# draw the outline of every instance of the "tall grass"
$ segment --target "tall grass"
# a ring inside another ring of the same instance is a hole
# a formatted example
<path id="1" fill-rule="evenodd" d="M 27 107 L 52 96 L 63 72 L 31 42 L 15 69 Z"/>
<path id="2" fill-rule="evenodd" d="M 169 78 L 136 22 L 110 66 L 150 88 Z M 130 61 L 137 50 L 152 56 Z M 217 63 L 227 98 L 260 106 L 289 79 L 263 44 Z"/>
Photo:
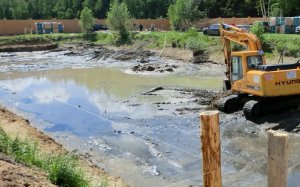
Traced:
<path id="1" fill-rule="evenodd" d="M 72 155 L 67 154 L 51 155 L 46 155 L 40 154 L 39 148 L 36 143 L 34 143 L 27 139 L 23 140 L 17 137 L 13 139 L 11 138 L 0 128 L 0 152 L 1 152 L 14 158 L 18 162 L 23 163 L 29 166 L 35 166 L 45 171 L 48 175 L 49 180 L 54 184 L 61 186 L 82 187 L 89 186 L 89 182 L 78 165 L 76 157 Z"/>

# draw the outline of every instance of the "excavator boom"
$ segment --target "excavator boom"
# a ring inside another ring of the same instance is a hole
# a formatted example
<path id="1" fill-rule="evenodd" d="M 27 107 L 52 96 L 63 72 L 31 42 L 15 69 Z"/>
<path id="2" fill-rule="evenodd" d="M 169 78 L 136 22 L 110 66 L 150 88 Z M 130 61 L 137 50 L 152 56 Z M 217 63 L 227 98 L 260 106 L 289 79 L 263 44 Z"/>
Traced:
<path id="1" fill-rule="evenodd" d="M 259 55 L 263 55 L 263 52 L 260 40 L 253 34 L 248 32 L 247 30 L 243 29 L 230 25 L 226 25 L 222 23 L 220 23 L 220 32 L 221 40 L 223 44 L 224 55 L 225 59 L 225 63 L 227 67 L 227 71 L 225 73 L 228 80 L 232 79 L 231 78 L 231 72 L 230 74 L 231 65 L 230 61 L 232 52 L 231 49 L 231 42 L 234 42 L 238 44 L 242 45 L 249 51 L 258 51 Z M 265 64 L 265 61 L 263 57 L 262 58 L 263 61 L 262 64 Z"/>

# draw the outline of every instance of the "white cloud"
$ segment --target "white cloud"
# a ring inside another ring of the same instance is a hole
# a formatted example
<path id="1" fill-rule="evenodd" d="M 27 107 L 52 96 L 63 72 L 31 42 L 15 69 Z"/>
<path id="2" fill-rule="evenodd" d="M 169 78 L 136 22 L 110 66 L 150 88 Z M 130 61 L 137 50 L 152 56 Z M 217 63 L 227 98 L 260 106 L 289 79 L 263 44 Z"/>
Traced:
<path id="1" fill-rule="evenodd" d="M 36 99 L 37 99 L 39 103 L 50 103 L 54 101 L 54 100 L 58 100 L 66 103 L 70 96 L 63 88 L 52 88 L 54 89 L 43 90 L 34 92 L 34 95 Z"/>

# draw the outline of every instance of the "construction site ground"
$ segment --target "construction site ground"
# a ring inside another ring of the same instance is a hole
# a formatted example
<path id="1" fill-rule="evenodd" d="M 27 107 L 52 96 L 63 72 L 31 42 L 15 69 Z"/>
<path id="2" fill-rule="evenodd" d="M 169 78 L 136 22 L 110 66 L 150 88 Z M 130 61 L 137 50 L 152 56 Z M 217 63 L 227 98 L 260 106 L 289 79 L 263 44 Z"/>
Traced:
<path id="1" fill-rule="evenodd" d="M 123 186 L 127 184 L 131 186 L 199 186 L 202 182 L 200 141 L 199 134 L 199 112 L 207 110 L 215 110 L 213 101 L 222 96 L 222 81 L 225 69 L 222 58 L 211 57 L 204 60 L 199 55 L 196 61 L 190 51 L 168 48 L 162 50 L 148 50 L 125 47 L 120 48 L 83 44 L 66 44 L 55 49 L 45 51 L 0 53 L 0 103 L 2 107 L 0 113 L 0 126 L 11 136 L 29 137 L 39 142 L 43 151 L 55 152 L 69 151 L 81 156 L 83 165 L 88 174 L 100 180 L 104 178 L 108 179 L 110 186 Z M 289 132 L 289 186 L 298 186 L 297 180 L 300 175 L 299 147 L 300 131 L 299 108 L 265 116 L 254 123 L 245 119 L 241 111 L 231 114 L 220 113 L 220 120 L 222 151 L 222 173 L 224 186 L 259 186 L 266 185 L 267 141 L 267 129 Z M 0 159 L 1 179 L 4 185 L 8 177 L 7 168 L 23 168 L 26 174 L 10 173 L 9 181 L 16 181 L 15 186 L 22 183 L 17 181 L 28 181 L 33 184 L 38 181 L 37 185 L 47 184 L 45 174 L 34 168 L 29 169 L 1 154 Z M 297 59 L 287 59 L 291 63 Z"/>

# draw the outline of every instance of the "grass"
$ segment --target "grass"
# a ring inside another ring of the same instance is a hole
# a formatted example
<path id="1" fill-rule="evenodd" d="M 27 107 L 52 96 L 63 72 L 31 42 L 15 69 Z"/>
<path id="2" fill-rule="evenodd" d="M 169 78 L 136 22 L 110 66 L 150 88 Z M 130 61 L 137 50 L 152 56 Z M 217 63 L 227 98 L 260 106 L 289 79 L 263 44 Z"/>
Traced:
<path id="1" fill-rule="evenodd" d="M 202 51 L 204 50 L 212 54 L 218 51 L 222 54 L 222 45 L 219 37 L 209 36 L 204 35 L 194 29 L 191 29 L 186 32 L 153 32 L 131 33 L 131 44 L 136 44 L 150 49 L 157 48 L 163 48 L 165 44 L 167 47 L 190 49 L 195 52 Z M 84 34 L 66 34 L 28 35 L 24 35 L 0 37 L 0 45 L 32 43 L 39 42 L 54 42 L 58 43 L 62 42 L 81 42 L 86 41 L 98 44 L 117 44 L 117 35 L 114 33 L 98 32 L 100 33 L 95 33 L 90 37 L 88 37 Z M 276 54 L 283 53 L 285 56 L 300 57 L 300 35 L 290 34 L 262 34 L 262 40 L 263 48 L 267 54 Z M 233 49 L 241 50 L 241 49 L 238 45 L 233 45 Z"/>
<path id="2" fill-rule="evenodd" d="M 89 182 L 80 168 L 79 169 L 77 158 L 74 156 L 69 154 L 49 155 L 44 155 L 39 153 L 39 148 L 37 143 L 33 143 L 27 139 L 25 140 L 21 140 L 17 137 L 13 139 L 11 138 L 0 128 L 0 152 L 1 152 L 11 157 L 16 161 L 24 164 L 28 166 L 35 166 L 45 171 L 48 175 L 49 180 L 54 184 L 61 186 L 67 186 L 82 187 L 89 186 Z"/>
<path id="3" fill-rule="evenodd" d="M 85 36 L 84 34 L 47 34 L 41 35 L 37 34 L 29 35 L 31 34 L 27 34 L 25 35 L 5 36 L 1 36 L 0 39 L 0 46 L 3 45 L 20 44 L 24 44 L 31 43 L 29 44 L 36 43 L 55 42 L 70 41 L 77 42 L 75 41 L 80 41 L 84 40 Z"/>

